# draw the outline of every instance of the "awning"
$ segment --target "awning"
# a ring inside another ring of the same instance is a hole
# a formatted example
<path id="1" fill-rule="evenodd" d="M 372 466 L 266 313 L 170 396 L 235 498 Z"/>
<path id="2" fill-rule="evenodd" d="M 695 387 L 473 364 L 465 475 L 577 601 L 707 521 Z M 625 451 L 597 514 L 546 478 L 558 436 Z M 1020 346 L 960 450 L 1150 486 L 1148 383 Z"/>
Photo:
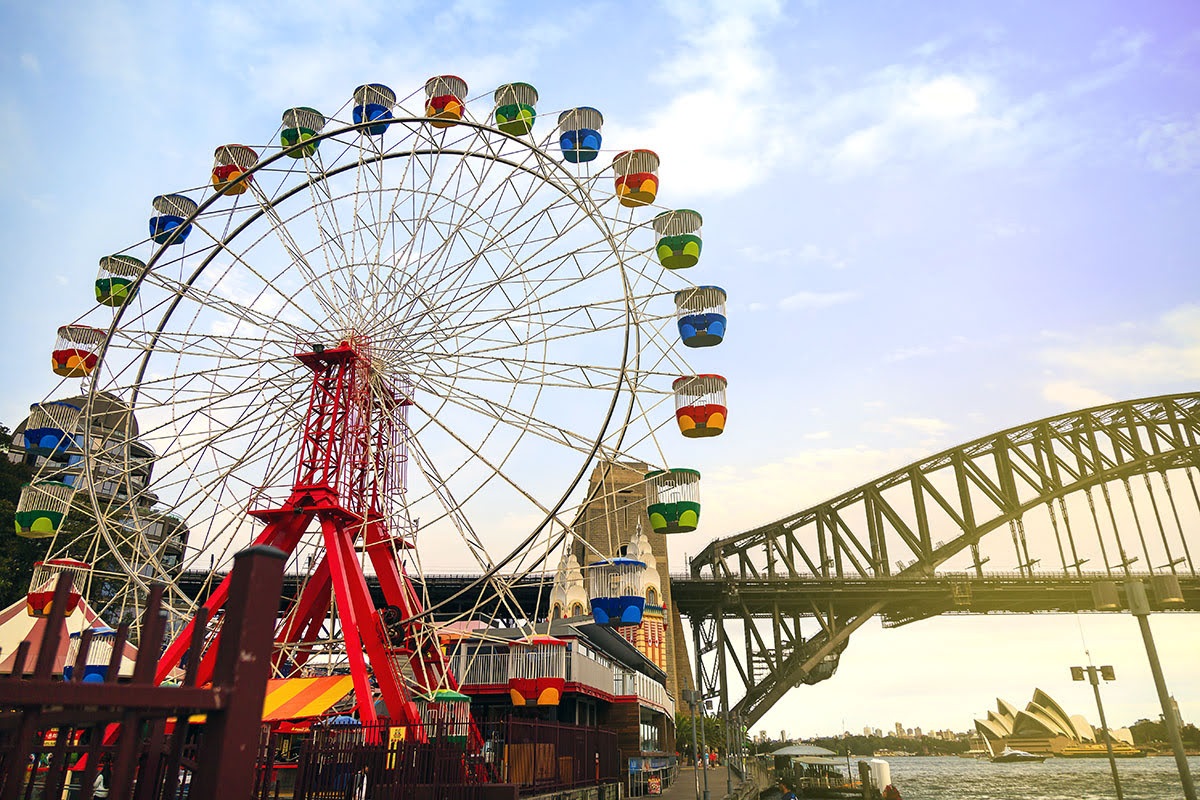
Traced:
<path id="1" fill-rule="evenodd" d="M 351 675 L 323 677 L 269 680 L 264 700 L 263 721 L 275 721 L 308 718 L 322 715 L 354 689 Z"/>
<path id="2" fill-rule="evenodd" d="M 807 765 L 836 765 L 840 763 L 831 758 L 820 756 L 794 756 L 791 760 L 796 763 Z"/>
<path id="3" fill-rule="evenodd" d="M 797 744 L 784 747 L 773 752 L 772 755 L 777 756 L 833 756 L 837 755 L 834 751 L 814 745 Z"/>

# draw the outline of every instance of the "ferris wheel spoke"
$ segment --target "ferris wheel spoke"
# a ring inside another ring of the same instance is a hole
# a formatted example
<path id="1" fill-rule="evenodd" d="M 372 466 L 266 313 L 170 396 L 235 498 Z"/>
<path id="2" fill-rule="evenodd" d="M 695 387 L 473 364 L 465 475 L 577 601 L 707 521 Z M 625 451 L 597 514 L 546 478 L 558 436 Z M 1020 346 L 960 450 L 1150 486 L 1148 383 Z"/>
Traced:
<path id="1" fill-rule="evenodd" d="M 449 384 L 435 378 L 426 378 L 432 390 L 441 390 L 441 396 L 447 399 L 448 403 L 474 413 L 491 420 L 495 420 L 521 433 L 530 432 L 548 441 L 582 452 L 590 452 L 594 439 L 531 415 L 523 411 L 466 389 L 461 383 Z M 431 417 L 432 424 L 439 427 L 444 426 Z"/>

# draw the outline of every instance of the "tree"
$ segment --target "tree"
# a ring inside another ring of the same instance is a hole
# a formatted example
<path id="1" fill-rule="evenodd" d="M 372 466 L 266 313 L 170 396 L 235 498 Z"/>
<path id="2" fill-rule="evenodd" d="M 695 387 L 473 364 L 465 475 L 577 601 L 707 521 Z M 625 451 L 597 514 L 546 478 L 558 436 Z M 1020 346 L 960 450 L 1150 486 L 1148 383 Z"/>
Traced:
<path id="1" fill-rule="evenodd" d="M 716 749 L 722 753 L 726 753 L 725 725 L 719 717 L 711 715 L 707 715 L 703 717 L 704 722 L 703 729 L 704 742 L 710 750 Z M 692 739 L 693 717 L 689 714 L 679 713 L 676 718 L 676 741 L 678 751 L 692 756 Z M 696 730 L 696 740 L 697 746 L 702 747 L 701 740 L 701 729 Z"/>

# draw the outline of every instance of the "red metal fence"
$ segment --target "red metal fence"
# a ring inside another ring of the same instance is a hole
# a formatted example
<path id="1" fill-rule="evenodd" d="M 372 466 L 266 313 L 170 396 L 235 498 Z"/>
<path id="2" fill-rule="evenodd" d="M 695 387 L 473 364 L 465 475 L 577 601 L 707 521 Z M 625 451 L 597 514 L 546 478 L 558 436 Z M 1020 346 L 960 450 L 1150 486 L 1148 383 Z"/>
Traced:
<path id="1" fill-rule="evenodd" d="M 621 780 L 615 732 L 550 722 L 514 719 L 478 726 L 482 741 L 472 745 L 467 727 L 439 726 L 432 731 L 382 721 L 376 725 L 318 730 L 302 745 L 293 792 L 295 800 L 353 799 L 361 796 L 381 800 L 470 800 L 515 798 L 519 794 L 536 794 Z M 271 796 L 270 788 L 259 786 L 264 796 Z"/>
<path id="2" fill-rule="evenodd" d="M 64 630 L 63 618 L 70 584 L 69 575 L 60 578 L 32 677 L 24 678 L 29 642 L 19 646 L 11 675 L 0 680 L 0 800 L 61 797 L 66 786 L 76 788 L 75 799 L 90 800 L 102 786 L 111 800 L 172 800 L 183 795 L 196 800 L 217 797 L 248 797 L 254 781 L 262 707 L 269 670 L 276 605 L 251 602 L 252 595 L 279 596 L 285 555 L 272 547 L 253 547 L 236 554 L 227 609 L 216 651 L 212 685 L 196 686 L 195 671 L 204 649 L 207 618 L 197 617 L 183 684 L 156 686 L 153 681 L 164 632 L 160 586 L 151 590 L 140 632 L 138 654 L 130 683 L 116 683 L 129 631 L 128 622 L 118 628 L 104 683 L 82 682 L 92 639 L 90 630 L 82 634 L 71 681 L 60 681 L 51 674 Z M 188 722 L 196 714 L 206 714 L 204 723 Z"/>

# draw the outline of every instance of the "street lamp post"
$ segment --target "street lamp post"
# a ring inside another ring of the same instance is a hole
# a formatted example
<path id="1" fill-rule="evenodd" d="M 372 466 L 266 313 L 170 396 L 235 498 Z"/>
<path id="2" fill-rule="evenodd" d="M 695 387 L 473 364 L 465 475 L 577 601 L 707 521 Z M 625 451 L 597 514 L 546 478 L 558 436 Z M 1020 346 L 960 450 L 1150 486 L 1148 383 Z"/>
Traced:
<path id="1" fill-rule="evenodd" d="M 1114 782 L 1117 800 L 1124 800 L 1116 763 L 1112 748 L 1111 737 L 1107 723 L 1099 689 L 1099 681 L 1100 677 L 1107 681 L 1115 680 L 1115 674 L 1112 666 L 1095 667 L 1090 665 L 1086 667 L 1070 667 L 1073 680 L 1082 681 L 1086 675 L 1093 688 L 1101 725 L 1101 732 L 1104 740 Z"/>
<path id="2" fill-rule="evenodd" d="M 695 781 L 695 792 L 697 800 L 701 800 L 700 777 L 700 770 L 698 764 L 699 753 L 696 728 L 698 723 L 696 693 L 694 690 L 686 689 L 683 692 L 684 699 L 689 705 L 691 712 L 692 742 L 693 746 L 692 757 L 692 763 Z"/>
<path id="3" fill-rule="evenodd" d="M 1140 580 L 1130 580 L 1125 583 L 1126 599 L 1131 612 L 1138 621 L 1163 713 L 1164 722 L 1180 776 L 1186 800 L 1197 800 L 1197 795 L 1184 750 L 1178 722 L 1175 716 L 1150 627 L 1148 618 L 1151 611 L 1145 588 Z M 1178 584 L 1175 584 L 1173 596 L 1178 595 Z"/>

